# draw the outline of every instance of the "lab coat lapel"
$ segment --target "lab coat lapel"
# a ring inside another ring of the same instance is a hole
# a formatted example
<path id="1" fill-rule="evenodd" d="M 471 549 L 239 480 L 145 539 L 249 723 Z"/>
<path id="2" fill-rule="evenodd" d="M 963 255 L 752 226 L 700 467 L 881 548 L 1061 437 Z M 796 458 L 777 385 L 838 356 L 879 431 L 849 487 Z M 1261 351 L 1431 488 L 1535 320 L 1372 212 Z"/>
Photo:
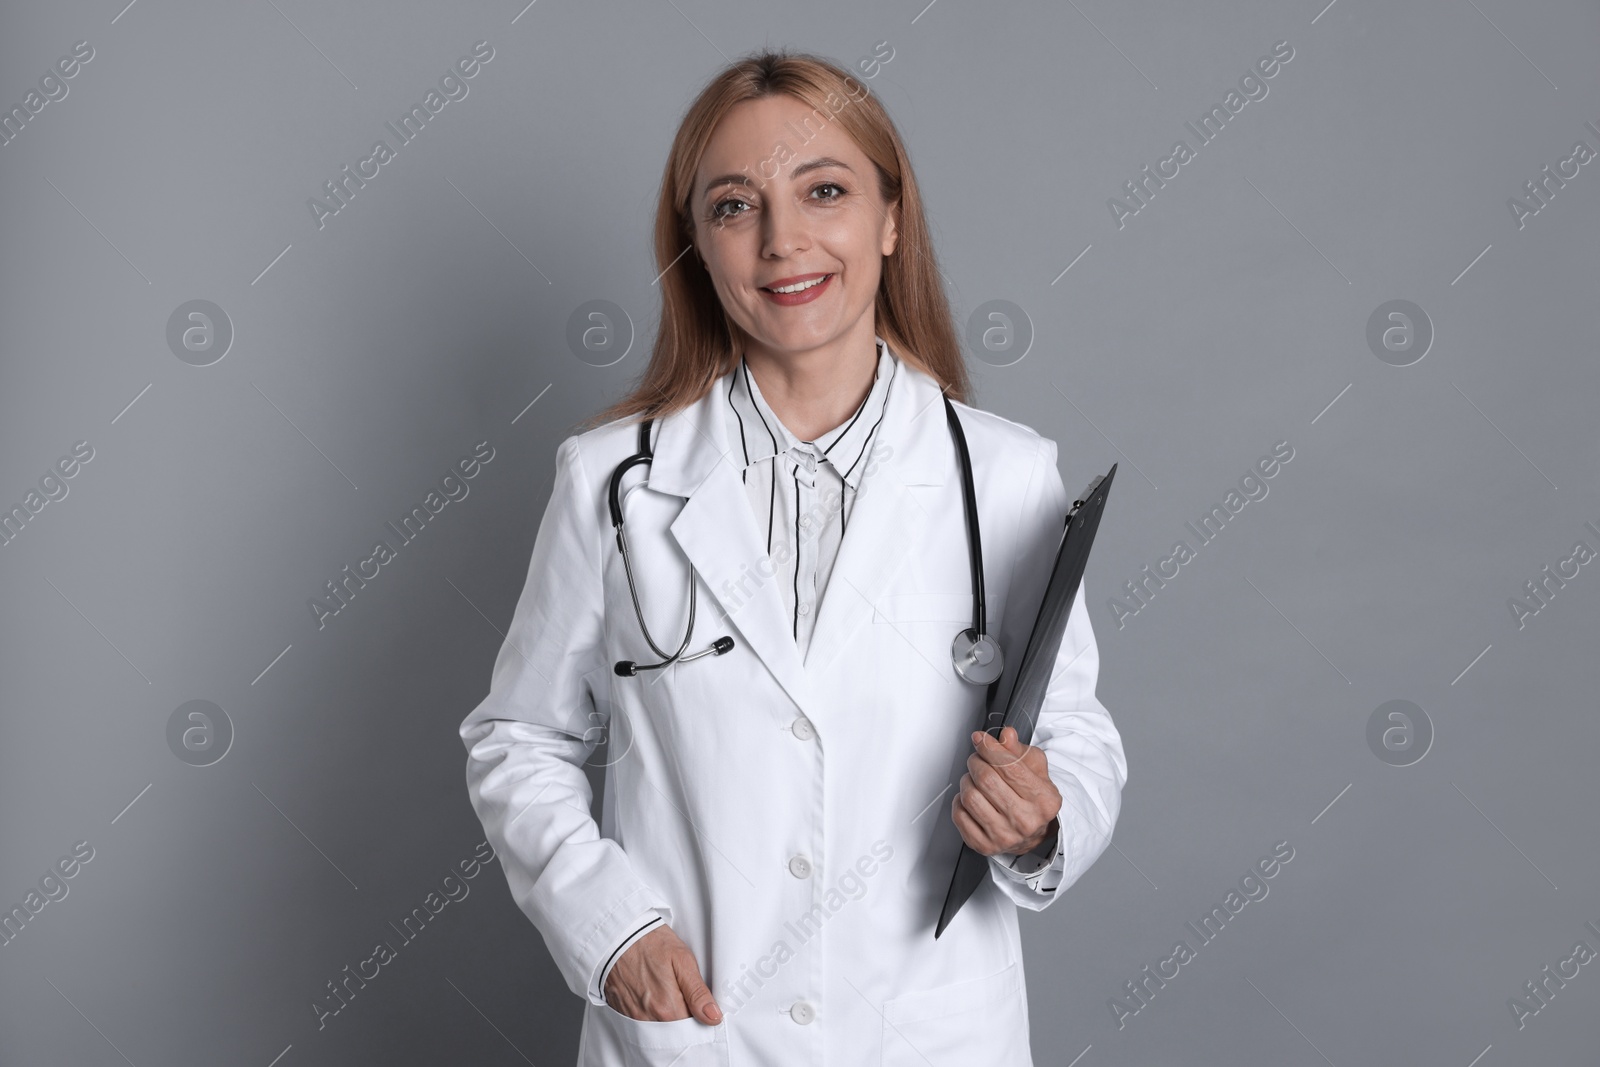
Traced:
<path id="1" fill-rule="evenodd" d="M 725 374 L 700 400 L 662 420 L 646 485 L 651 489 L 688 498 L 669 529 L 717 602 L 718 633 L 731 624 L 804 714 L 825 729 L 828 711 L 817 702 L 814 678 L 833 663 L 860 625 L 867 621 L 893 578 L 940 522 L 933 519 L 936 496 L 957 468 L 939 385 L 930 377 L 902 361 L 875 440 L 880 458 L 862 481 L 817 618 L 808 655 L 803 661 L 752 512 L 727 433 L 725 405 L 729 377 Z"/>
<path id="2" fill-rule="evenodd" d="M 715 606 L 702 604 L 701 610 L 713 610 L 715 635 L 720 636 L 731 625 L 808 718 L 812 716 L 812 691 L 783 604 L 767 556 L 727 434 L 725 404 L 729 376 L 724 374 L 702 399 L 662 420 L 647 481 L 648 488 L 688 498 L 669 529 L 717 602 Z"/>
<path id="3" fill-rule="evenodd" d="M 873 447 L 880 457 L 861 482 L 822 601 L 805 664 L 808 675 L 815 676 L 827 671 L 861 625 L 869 620 L 891 582 L 908 559 L 918 554 L 937 523 L 933 518 L 936 495 L 955 462 L 954 445 L 949 436 L 941 389 L 932 378 L 903 362 L 897 368 L 898 380 L 892 383 Z"/>

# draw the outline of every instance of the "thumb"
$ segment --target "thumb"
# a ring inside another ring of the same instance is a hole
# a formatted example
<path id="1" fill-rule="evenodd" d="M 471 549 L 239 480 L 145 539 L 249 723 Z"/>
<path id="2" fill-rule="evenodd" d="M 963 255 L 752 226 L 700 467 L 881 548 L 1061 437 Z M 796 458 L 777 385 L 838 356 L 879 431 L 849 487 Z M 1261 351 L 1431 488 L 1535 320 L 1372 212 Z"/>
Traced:
<path id="1" fill-rule="evenodd" d="M 1003 728 L 998 738 L 989 735 L 989 743 L 993 744 L 1011 756 L 1019 757 L 1025 754 L 1027 748 L 1020 742 L 1020 738 L 1014 727 L 1008 725 Z"/>
<path id="2" fill-rule="evenodd" d="M 681 992 L 692 1016 L 710 1025 L 718 1025 L 722 1020 L 722 1014 L 711 993 L 705 984 L 700 974 L 692 953 L 686 950 L 676 954 L 674 964 Z"/>

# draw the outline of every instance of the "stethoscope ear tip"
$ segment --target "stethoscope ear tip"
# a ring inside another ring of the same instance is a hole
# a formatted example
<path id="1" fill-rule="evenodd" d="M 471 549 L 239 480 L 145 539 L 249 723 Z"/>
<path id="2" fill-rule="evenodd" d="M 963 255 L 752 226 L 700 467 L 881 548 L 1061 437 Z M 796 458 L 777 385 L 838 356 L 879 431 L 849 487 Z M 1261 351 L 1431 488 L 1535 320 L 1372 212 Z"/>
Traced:
<path id="1" fill-rule="evenodd" d="M 659 663 L 642 666 L 646 670 L 660 669 L 676 662 L 689 662 L 707 655 L 721 655 L 735 648 L 735 643 L 731 636 L 725 635 L 715 640 L 708 648 L 690 656 L 674 655 Z M 613 673 L 620 677 L 633 677 L 638 675 L 642 665 L 635 661 L 621 660 L 614 664 Z"/>

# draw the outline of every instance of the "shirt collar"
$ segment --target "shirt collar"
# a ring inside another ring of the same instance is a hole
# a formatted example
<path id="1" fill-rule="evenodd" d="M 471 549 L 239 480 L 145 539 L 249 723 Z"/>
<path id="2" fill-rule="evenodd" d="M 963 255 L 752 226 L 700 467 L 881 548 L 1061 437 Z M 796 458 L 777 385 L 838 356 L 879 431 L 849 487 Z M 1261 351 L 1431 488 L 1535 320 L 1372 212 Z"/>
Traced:
<path id="1" fill-rule="evenodd" d="M 856 411 L 842 423 L 809 442 L 801 442 L 777 418 L 763 396 L 744 359 L 733 369 L 726 399 L 733 412 L 733 458 L 745 468 L 781 457 L 781 471 L 813 486 L 815 465 L 825 461 L 833 465 L 850 489 L 856 490 L 868 465 L 866 450 L 879 423 L 899 362 L 881 337 L 875 337 L 878 354 L 871 390 Z"/>

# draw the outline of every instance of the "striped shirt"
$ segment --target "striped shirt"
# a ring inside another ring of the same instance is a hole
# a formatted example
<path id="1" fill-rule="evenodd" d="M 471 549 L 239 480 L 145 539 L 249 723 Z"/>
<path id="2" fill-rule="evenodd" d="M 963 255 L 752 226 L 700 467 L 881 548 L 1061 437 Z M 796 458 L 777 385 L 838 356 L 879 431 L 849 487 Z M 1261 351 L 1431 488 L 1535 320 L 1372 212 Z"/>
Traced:
<path id="1" fill-rule="evenodd" d="M 801 441 L 775 416 L 744 360 L 733 371 L 725 395 L 731 458 L 743 467 L 741 474 L 767 553 L 776 570 L 771 580 L 776 582 L 803 660 L 807 653 L 819 611 L 861 483 L 873 466 L 872 450 L 899 364 L 880 337 L 872 387 L 852 415 L 839 425 L 810 441 Z"/>

